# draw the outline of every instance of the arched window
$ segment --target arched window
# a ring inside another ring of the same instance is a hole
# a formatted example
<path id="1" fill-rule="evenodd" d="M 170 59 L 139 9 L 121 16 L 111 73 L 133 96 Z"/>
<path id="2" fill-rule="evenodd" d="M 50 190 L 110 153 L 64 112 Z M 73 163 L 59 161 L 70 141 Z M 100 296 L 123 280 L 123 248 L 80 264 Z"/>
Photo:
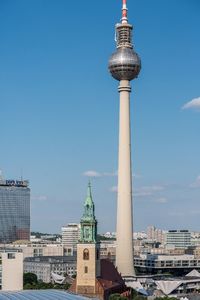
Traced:
<path id="1" fill-rule="evenodd" d="M 84 273 L 88 273 L 88 267 L 86 265 L 84 268 Z"/>
<path id="2" fill-rule="evenodd" d="M 89 250 L 88 249 L 84 249 L 83 252 L 83 260 L 89 260 Z"/>

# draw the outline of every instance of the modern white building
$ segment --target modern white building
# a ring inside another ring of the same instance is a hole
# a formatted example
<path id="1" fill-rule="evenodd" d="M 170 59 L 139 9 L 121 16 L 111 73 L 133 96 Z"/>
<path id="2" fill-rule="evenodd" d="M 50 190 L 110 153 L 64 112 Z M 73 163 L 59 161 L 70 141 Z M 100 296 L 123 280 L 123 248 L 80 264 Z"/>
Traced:
<path id="1" fill-rule="evenodd" d="M 169 230 L 166 235 L 166 247 L 183 248 L 188 248 L 190 245 L 191 247 L 191 232 L 190 232 L 187 230 Z"/>
<path id="2" fill-rule="evenodd" d="M 185 255 L 187 254 L 181 255 L 169 255 L 149 254 L 142 254 L 134 257 L 134 264 L 136 268 L 144 273 L 154 273 L 159 271 L 157 270 L 170 270 L 170 271 L 179 269 L 182 270 L 189 270 L 187 271 L 194 269 L 200 270 L 200 259 L 197 258 L 193 255 Z"/>
<path id="3" fill-rule="evenodd" d="M 21 252 L 17 252 L 5 250 L 0 250 L 0 290 L 5 291 L 19 291 L 23 289 L 23 255 Z"/>
<path id="4" fill-rule="evenodd" d="M 62 230 L 62 242 L 63 246 L 69 248 L 67 249 L 72 248 L 72 251 L 76 251 L 77 247 L 77 244 L 80 237 L 80 224 L 74 223 L 70 223 L 65 226 L 63 226 L 61 230 Z"/>

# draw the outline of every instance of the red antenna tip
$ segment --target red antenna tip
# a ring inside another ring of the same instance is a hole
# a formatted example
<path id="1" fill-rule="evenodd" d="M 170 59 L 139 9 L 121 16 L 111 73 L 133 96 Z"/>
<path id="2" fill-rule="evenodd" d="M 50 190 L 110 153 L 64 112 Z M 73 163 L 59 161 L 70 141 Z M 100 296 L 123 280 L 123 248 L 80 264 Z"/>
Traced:
<path id="1" fill-rule="evenodd" d="M 127 15 L 127 0 L 123 0 L 122 13 L 122 23 L 127 23 L 128 22 Z"/>

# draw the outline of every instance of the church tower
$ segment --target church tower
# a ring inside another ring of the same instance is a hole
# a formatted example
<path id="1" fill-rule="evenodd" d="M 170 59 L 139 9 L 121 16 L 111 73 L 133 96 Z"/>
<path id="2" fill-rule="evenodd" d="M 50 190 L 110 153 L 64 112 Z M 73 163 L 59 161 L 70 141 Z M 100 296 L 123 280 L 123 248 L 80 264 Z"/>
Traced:
<path id="1" fill-rule="evenodd" d="M 86 295 L 94 295 L 96 292 L 96 280 L 100 275 L 100 266 L 99 249 L 99 245 L 97 242 L 97 221 L 95 215 L 95 206 L 92 197 L 91 189 L 91 185 L 89 181 L 87 192 L 87 196 L 84 203 L 84 210 L 83 215 L 81 219 L 81 231 L 80 240 L 77 246 L 77 268 L 76 289 L 76 293 Z"/>

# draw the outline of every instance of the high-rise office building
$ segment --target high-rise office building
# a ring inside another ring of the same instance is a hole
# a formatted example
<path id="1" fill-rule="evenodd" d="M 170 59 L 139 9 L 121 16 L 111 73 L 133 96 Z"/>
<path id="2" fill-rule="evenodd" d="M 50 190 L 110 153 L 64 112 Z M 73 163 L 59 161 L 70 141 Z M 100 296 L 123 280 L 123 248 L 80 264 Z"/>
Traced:
<path id="1" fill-rule="evenodd" d="M 21 181 L 9 180 L 0 180 L 0 242 L 5 243 L 12 242 L 18 240 L 29 240 L 30 236 L 30 190 L 28 186 L 28 182 L 20 180 Z"/>
<path id="2" fill-rule="evenodd" d="M 70 223 L 65 226 L 63 226 L 61 230 L 62 230 L 62 242 L 63 246 L 70 247 L 74 250 L 78 249 L 77 248 L 77 244 L 80 236 L 80 224 L 72 223 Z"/>
<path id="3" fill-rule="evenodd" d="M 191 232 L 190 232 L 187 230 L 170 230 L 167 232 L 166 239 L 166 246 L 169 247 L 182 248 L 186 248 L 190 246 L 191 246 Z"/>

